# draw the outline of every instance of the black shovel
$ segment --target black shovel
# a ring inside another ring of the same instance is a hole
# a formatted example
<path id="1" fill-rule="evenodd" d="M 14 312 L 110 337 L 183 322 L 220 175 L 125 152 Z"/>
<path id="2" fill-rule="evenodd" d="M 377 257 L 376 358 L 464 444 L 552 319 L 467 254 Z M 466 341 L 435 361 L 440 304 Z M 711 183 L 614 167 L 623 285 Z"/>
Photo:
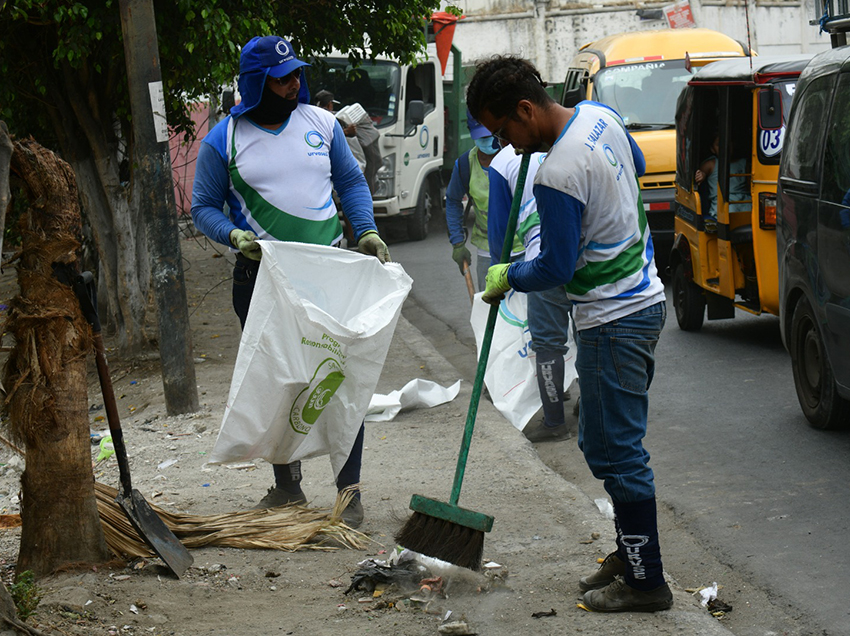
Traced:
<path id="1" fill-rule="evenodd" d="M 80 303 L 83 314 L 92 327 L 92 331 L 97 368 L 113 445 L 118 463 L 121 487 L 115 501 L 123 510 L 134 529 L 175 575 L 179 578 L 193 562 L 193 558 L 186 548 L 153 510 L 139 491 L 132 488 L 128 460 L 111 380 L 108 369 L 97 310 L 96 295 L 91 272 L 84 272 L 74 279 L 73 287 Z"/>

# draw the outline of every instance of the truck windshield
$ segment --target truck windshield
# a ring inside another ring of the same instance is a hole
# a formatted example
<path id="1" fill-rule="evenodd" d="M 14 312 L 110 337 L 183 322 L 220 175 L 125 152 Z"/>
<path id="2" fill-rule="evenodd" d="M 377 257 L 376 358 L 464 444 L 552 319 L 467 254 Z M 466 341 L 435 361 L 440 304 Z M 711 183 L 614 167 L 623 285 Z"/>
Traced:
<path id="1" fill-rule="evenodd" d="M 351 65 L 347 58 L 323 58 L 314 61 L 308 72 L 309 87 L 313 95 L 323 89 L 331 92 L 340 104 L 336 109 L 358 102 L 371 117 L 376 126 L 380 128 L 395 123 L 397 116 L 397 105 L 400 83 L 400 68 L 396 63 L 383 61 L 371 62 L 367 61 L 355 69 Z"/>
<path id="2" fill-rule="evenodd" d="M 622 116 L 628 128 L 632 130 L 665 129 L 674 127 L 675 110 L 678 96 L 691 78 L 691 74 L 686 68 L 683 60 L 647 62 L 607 67 L 598 72 L 594 79 L 594 99 L 611 107 Z"/>

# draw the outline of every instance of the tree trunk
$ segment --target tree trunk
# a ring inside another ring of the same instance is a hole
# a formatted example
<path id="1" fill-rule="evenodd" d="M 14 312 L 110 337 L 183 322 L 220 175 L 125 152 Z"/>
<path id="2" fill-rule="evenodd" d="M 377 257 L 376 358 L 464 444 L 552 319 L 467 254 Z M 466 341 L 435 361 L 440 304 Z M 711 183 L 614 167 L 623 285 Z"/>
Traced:
<path id="1" fill-rule="evenodd" d="M 17 571 L 31 570 L 39 577 L 70 564 L 105 562 L 109 557 L 97 510 L 91 464 L 87 400 L 86 355 L 91 345 L 89 328 L 71 288 L 57 279 L 61 271 L 77 272 L 81 225 L 75 177 L 69 165 L 30 139 L 15 143 L 11 169 L 23 180 L 31 207 L 22 220 L 22 249 L 18 269 L 20 293 L 12 302 L 6 329 L 16 340 L 5 369 L 4 385 L 9 392 L 7 403 L 12 434 L 26 445 L 26 468 L 22 476 L 22 534 Z"/>
<path id="2" fill-rule="evenodd" d="M 11 158 L 13 147 L 6 123 L 0 120 L 0 258 L 2 255 L 2 246 L 5 233 L 5 221 L 7 210 L 11 200 L 9 181 L 9 173 Z"/>
<path id="3" fill-rule="evenodd" d="M 112 128 L 100 120 L 96 96 L 86 93 L 75 74 L 66 71 L 63 75 L 64 92 L 55 87 L 49 95 L 57 107 L 51 111 L 53 126 L 61 145 L 64 158 L 71 164 L 77 177 L 81 197 L 91 225 L 108 294 L 108 320 L 103 321 L 109 332 L 116 334 L 119 353 L 124 357 L 136 357 L 150 345 L 145 326 L 150 270 L 145 258 L 147 253 L 144 230 L 137 211 L 130 207 L 128 184 L 123 182 L 119 164 L 122 144 Z"/>

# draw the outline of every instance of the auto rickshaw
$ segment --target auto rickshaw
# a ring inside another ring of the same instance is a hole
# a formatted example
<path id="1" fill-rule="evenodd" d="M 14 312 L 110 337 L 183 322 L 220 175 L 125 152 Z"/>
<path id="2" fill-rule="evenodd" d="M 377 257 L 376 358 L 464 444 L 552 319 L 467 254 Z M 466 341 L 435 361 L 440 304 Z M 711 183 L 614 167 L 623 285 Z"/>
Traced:
<path id="1" fill-rule="evenodd" d="M 681 330 L 700 330 L 706 314 L 709 320 L 734 318 L 736 307 L 753 314 L 779 314 L 776 232 L 776 196 L 779 164 L 786 123 L 797 79 L 812 55 L 791 55 L 732 59 L 714 62 L 698 70 L 678 98 L 676 114 L 676 205 L 674 241 L 669 263 L 676 317 Z"/>

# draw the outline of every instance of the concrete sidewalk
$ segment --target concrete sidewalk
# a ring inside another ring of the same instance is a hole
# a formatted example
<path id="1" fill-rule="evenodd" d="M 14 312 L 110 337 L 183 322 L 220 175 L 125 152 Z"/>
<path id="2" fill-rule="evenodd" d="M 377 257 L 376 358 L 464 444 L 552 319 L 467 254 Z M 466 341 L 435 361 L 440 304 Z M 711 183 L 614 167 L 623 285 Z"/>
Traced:
<path id="1" fill-rule="evenodd" d="M 547 634 L 581 632 L 587 634 L 730 634 L 694 597 L 669 580 L 676 600 L 673 610 L 651 614 L 595 614 L 577 608 L 579 578 L 597 568 L 596 560 L 613 550 L 613 523 L 603 517 L 591 499 L 542 463 L 535 449 L 485 398 L 481 400 L 459 505 L 495 516 L 495 524 L 485 541 L 485 558 L 502 564 L 509 570 L 508 591 L 447 600 L 445 607 L 466 616 L 473 632 L 490 635 Z M 464 381 L 460 394 L 451 404 L 399 414 L 394 422 L 368 424 L 363 466 L 364 502 L 367 514 L 364 530 L 382 533 L 407 516 L 406 505 L 413 492 L 446 502 L 450 492 L 472 387 Z M 412 324 L 401 317 L 378 388 L 382 394 L 401 387 L 416 376 L 448 386 L 460 376 Z M 533 619 L 531 613 L 556 610 L 558 616 Z M 400 622 L 398 633 L 408 633 Z"/>

